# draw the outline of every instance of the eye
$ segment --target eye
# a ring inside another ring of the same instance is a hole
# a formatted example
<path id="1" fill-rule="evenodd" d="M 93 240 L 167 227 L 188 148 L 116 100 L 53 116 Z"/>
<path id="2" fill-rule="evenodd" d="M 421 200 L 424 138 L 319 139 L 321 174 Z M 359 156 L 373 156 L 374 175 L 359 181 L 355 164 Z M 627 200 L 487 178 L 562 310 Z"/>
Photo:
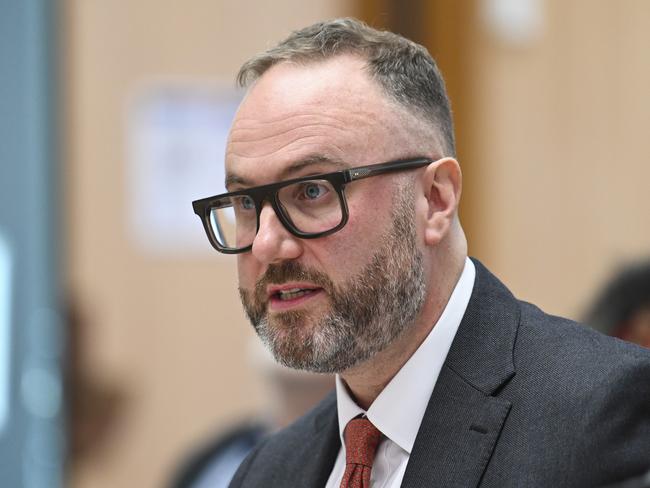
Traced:
<path id="1" fill-rule="evenodd" d="M 243 210 L 252 210 L 255 208 L 255 204 L 253 199 L 249 196 L 245 195 L 238 198 L 238 206 Z"/>
<path id="2" fill-rule="evenodd" d="M 246 209 L 253 209 L 255 205 L 253 200 L 251 197 L 247 196 L 246 196 L 242 198 L 242 206 Z"/>
<path id="3" fill-rule="evenodd" d="M 329 188 L 325 185 L 313 182 L 307 182 L 301 185 L 300 190 L 298 196 L 301 199 L 310 200 L 314 200 L 320 198 L 329 192 Z"/>

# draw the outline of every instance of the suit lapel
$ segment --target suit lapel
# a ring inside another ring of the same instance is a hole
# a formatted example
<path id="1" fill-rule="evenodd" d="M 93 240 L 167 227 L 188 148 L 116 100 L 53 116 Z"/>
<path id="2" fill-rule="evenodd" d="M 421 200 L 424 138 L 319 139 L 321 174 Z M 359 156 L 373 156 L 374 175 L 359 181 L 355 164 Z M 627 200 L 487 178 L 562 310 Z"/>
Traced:
<path id="1" fill-rule="evenodd" d="M 478 262 L 474 261 L 477 273 L 472 296 L 429 402 L 413 448 L 402 484 L 403 487 L 428 487 L 432 485 L 444 487 L 475 487 L 479 484 L 511 407 L 510 402 L 493 396 L 515 373 L 513 361 L 513 348 L 519 321 L 519 305 L 507 289 Z"/>
<path id="2" fill-rule="evenodd" d="M 433 482 L 435 486 L 468 488 L 477 486 L 493 450 L 503 424 L 510 409 L 510 403 L 493 397 L 486 397 L 465 382 L 452 370 L 445 366 L 442 370 L 415 442 L 401 487 L 431 487 Z"/>
<path id="3" fill-rule="evenodd" d="M 326 484 L 340 448 L 340 441 L 335 397 L 333 393 L 326 401 L 327 406 L 323 408 L 312 424 L 312 432 L 304 437 L 310 440 L 308 444 L 295 446 L 296 454 L 289 459 L 278 461 L 285 464 L 285 471 L 286 477 L 279 486 L 313 488 L 322 488 Z"/>

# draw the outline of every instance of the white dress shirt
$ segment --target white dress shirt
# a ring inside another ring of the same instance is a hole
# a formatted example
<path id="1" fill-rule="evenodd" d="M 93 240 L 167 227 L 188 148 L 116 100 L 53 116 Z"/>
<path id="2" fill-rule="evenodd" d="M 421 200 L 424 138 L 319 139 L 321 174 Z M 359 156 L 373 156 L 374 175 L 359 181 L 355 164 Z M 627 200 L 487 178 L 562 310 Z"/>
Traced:
<path id="1" fill-rule="evenodd" d="M 325 488 L 339 488 L 345 469 L 345 447 L 343 439 L 343 433 L 348 421 L 364 413 L 383 435 L 376 454 L 371 473 L 371 487 L 376 488 L 399 488 L 421 423 L 429 400 L 460 323 L 464 315 L 475 282 L 475 267 L 470 259 L 466 258 L 464 269 L 441 316 L 427 337 L 411 357 L 381 392 L 366 412 L 359 407 L 350 396 L 343 380 L 336 374 L 336 386 L 338 417 L 341 446 L 332 471 Z"/>

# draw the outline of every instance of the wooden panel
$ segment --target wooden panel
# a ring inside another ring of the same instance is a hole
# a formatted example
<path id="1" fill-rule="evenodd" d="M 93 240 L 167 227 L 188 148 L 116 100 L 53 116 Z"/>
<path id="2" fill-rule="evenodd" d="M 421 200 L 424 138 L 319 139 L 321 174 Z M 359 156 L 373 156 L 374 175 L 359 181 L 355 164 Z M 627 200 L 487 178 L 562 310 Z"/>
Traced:
<path id="1" fill-rule="evenodd" d="M 423 44 L 428 48 L 436 61 L 444 77 L 453 112 L 456 137 L 457 156 L 463 172 L 463 189 L 460 210 L 462 224 L 468 238 L 471 253 L 480 248 L 480 235 L 475 229 L 479 213 L 475 211 L 477 206 L 475 197 L 476 193 L 477 180 L 474 176 L 474 166 L 481 156 L 474 151 L 473 138 L 473 131 L 476 127 L 472 122 L 475 109 L 475 93 L 472 89 L 473 67 L 472 46 L 475 41 L 476 15 L 476 0 L 457 1 L 453 0 L 436 0 L 425 2 L 425 10 L 419 17 L 424 25 L 423 31 L 425 35 Z"/>
<path id="2" fill-rule="evenodd" d="M 354 8 L 356 17 L 373 27 L 379 29 L 390 29 L 391 25 L 391 21 L 390 14 L 392 6 L 392 0 L 357 0 Z"/>

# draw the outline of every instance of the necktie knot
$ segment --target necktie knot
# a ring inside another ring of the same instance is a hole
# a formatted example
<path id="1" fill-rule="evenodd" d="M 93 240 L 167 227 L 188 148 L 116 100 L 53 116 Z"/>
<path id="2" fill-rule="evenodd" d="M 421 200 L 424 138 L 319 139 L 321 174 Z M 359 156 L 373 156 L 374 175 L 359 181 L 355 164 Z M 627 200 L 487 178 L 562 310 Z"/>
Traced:
<path id="1" fill-rule="evenodd" d="M 348 422 L 344 432 L 344 436 L 346 451 L 346 464 L 351 464 L 362 465 L 371 468 L 375 457 L 376 452 L 381 436 L 380 431 L 366 418 L 356 418 Z"/>

